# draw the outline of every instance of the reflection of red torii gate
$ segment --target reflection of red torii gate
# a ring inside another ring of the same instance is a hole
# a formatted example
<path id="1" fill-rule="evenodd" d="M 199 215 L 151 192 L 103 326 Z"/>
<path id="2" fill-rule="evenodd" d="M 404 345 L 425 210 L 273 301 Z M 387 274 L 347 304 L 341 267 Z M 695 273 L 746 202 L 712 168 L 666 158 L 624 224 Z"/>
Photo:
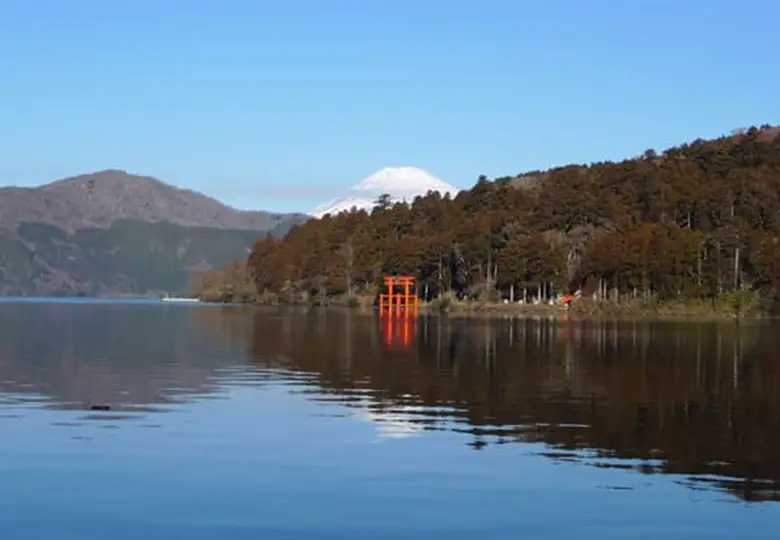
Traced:
<path id="1" fill-rule="evenodd" d="M 417 315 L 418 303 L 415 278 L 410 276 L 386 276 L 384 279 L 384 289 L 379 296 L 379 311 L 380 315 L 387 314 L 394 314 Z"/>
<path id="2" fill-rule="evenodd" d="M 381 331 L 383 344 L 389 348 L 407 348 L 411 346 L 416 334 L 416 318 L 404 317 L 397 318 L 393 317 L 383 317 L 381 320 Z"/>

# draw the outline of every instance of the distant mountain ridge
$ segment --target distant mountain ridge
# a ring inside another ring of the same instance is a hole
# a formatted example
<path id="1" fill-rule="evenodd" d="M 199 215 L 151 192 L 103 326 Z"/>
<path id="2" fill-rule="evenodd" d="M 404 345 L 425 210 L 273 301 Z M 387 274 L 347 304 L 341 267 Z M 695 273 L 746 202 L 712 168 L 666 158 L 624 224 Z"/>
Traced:
<path id="1" fill-rule="evenodd" d="M 268 234 L 281 237 L 295 224 L 309 218 L 303 214 L 285 214 L 262 211 L 246 211 L 235 209 L 201 193 L 172 186 L 152 177 L 135 175 L 116 170 L 108 170 L 59 180 L 39 187 L 0 187 L 0 296 L 78 295 L 97 296 L 158 294 L 162 292 L 185 293 L 193 273 L 224 265 L 233 260 L 245 259 L 255 239 Z"/>
<path id="2" fill-rule="evenodd" d="M 108 228 L 116 219 L 131 219 L 149 223 L 168 222 L 183 226 L 206 227 L 268 231 L 290 220 L 298 222 L 306 218 L 305 214 L 286 214 L 263 211 L 243 211 L 226 205 L 213 198 L 191 190 L 177 188 L 152 177 L 136 175 L 118 170 L 106 170 L 62 179 L 39 187 L 0 187 L 0 227 L 13 231 L 21 222 L 39 222 L 51 224 L 72 232 L 81 228 L 95 227 Z"/>

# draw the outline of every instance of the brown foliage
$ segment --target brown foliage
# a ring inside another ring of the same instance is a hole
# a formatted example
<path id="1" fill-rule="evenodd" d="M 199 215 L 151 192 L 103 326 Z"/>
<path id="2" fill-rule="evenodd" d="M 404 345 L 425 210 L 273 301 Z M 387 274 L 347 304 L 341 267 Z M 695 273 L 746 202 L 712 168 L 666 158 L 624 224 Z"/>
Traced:
<path id="1" fill-rule="evenodd" d="M 243 261 L 235 261 L 224 267 L 210 270 L 201 273 L 195 277 L 190 288 L 194 296 L 206 301 L 230 303 L 248 303 L 257 301 L 258 296 L 254 278 L 249 271 L 247 263 Z"/>

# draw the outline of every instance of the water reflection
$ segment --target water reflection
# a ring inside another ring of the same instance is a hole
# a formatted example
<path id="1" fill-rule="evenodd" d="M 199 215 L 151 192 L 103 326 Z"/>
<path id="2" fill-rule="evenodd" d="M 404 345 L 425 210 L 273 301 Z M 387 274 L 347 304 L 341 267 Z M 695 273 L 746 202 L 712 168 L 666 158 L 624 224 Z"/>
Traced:
<path id="1" fill-rule="evenodd" d="M 146 413 L 167 411 L 174 405 L 195 397 L 212 394 L 219 389 L 221 382 L 220 370 L 243 362 L 247 338 L 238 343 L 229 342 L 229 333 L 222 327 L 221 338 L 191 331 L 194 312 L 151 304 L 85 304 L 32 302 L 0 305 L 0 410 L 6 414 L 36 406 L 63 410 L 86 411 L 83 420 L 110 418 L 114 421 L 142 418 Z M 108 414 L 97 414 L 93 409 L 110 409 Z M 239 352 L 241 356 L 230 356 L 231 348 Z"/>
<path id="2" fill-rule="evenodd" d="M 52 419 L 52 425 L 64 428 L 91 423 L 108 431 L 127 425 L 159 427 L 155 414 L 178 409 L 188 402 L 221 399 L 241 387 L 282 389 L 323 405 L 306 414 L 346 417 L 376 425 L 378 441 L 424 437 L 433 431 L 457 434 L 454 439 L 489 454 L 496 444 L 535 443 L 511 447 L 540 453 L 546 459 L 601 467 L 631 469 L 647 474 L 667 474 L 692 489 L 719 489 L 747 501 L 780 500 L 780 366 L 773 360 L 780 338 L 776 327 L 763 325 L 584 322 L 552 320 L 387 319 L 346 312 L 130 305 L 81 306 L 54 304 L 0 305 L 0 422 L 12 423 L 35 408 L 69 411 Z M 89 411 L 88 403 L 108 403 L 111 411 Z"/>
<path id="3" fill-rule="evenodd" d="M 760 325 L 738 325 L 616 322 L 581 322 L 561 320 L 508 320 L 496 322 L 431 318 L 386 320 L 343 313 L 314 312 L 273 317 L 260 313 L 255 318 L 252 352 L 257 365 L 313 375 L 318 389 L 309 391 L 311 399 L 335 401 L 360 411 L 358 415 L 382 424 L 393 436 L 414 435 L 429 430 L 445 429 L 467 434 L 474 449 L 513 442 L 543 442 L 548 449 L 543 454 L 552 459 L 575 461 L 600 467 L 629 468 L 649 474 L 662 473 L 679 475 L 678 481 L 694 488 L 718 487 L 748 501 L 780 500 L 780 370 L 773 356 L 779 340 L 776 328 Z"/>

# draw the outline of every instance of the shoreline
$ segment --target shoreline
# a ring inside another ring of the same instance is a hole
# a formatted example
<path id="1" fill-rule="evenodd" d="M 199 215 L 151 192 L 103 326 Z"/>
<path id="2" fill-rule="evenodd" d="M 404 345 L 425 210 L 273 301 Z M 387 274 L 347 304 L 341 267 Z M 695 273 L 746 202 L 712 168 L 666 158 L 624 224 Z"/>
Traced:
<path id="1" fill-rule="evenodd" d="M 705 300 L 691 299 L 657 302 L 633 301 L 618 302 L 607 300 L 578 299 L 568 308 L 561 305 L 490 302 L 472 300 L 468 301 L 441 299 L 420 303 L 418 309 L 419 315 L 455 318 L 483 319 L 488 318 L 569 317 L 573 319 L 670 320 L 686 321 L 729 322 L 773 320 L 778 317 L 760 309 L 757 303 L 735 304 L 733 299 L 721 298 Z M 247 302 L 226 302 L 215 299 L 200 298 L 201 302 L 231 305 L 246 305 L 260 307 L 269 307 L 352 310 L 362 313 L 378 313 L 378 309 L 373 305 L 373 296 L 363 295 L 343 296 L 315 299 L 308 302 L 282 302 L 274 297 L 263 297 Z"/>

